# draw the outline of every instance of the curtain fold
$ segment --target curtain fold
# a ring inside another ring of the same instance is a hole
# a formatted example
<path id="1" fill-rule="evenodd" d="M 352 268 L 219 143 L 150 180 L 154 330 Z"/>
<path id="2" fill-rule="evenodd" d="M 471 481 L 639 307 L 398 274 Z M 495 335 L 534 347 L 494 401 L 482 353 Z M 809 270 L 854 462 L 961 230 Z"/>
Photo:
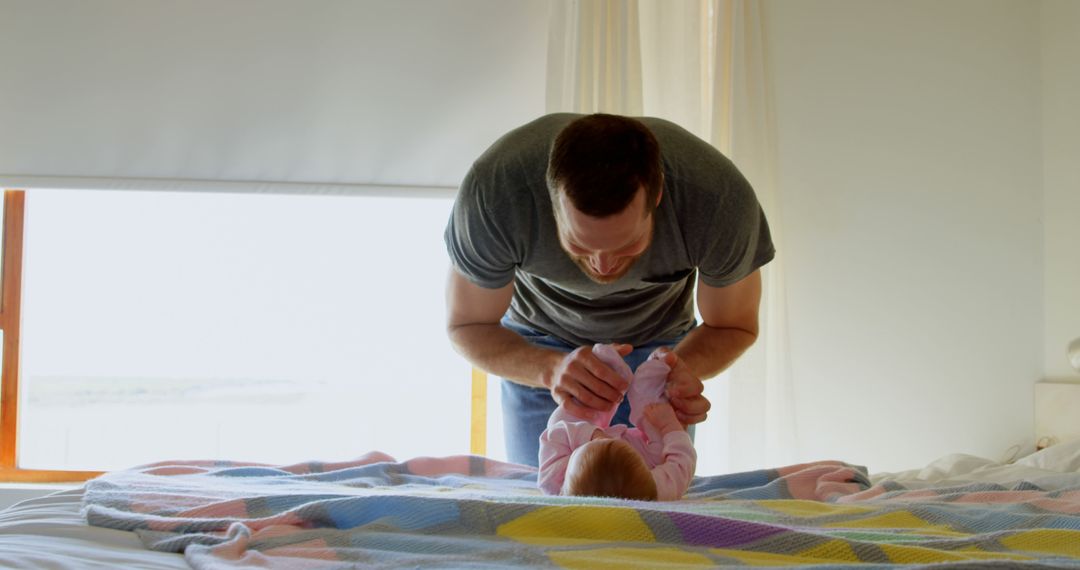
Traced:
<path id="1" fill-rule="evenodd" d="M 734 161 L 753 186 L 769 220 L 777 255 L 762 271 L 763 283 L 760 336 L 758 341 L 731 369 L 731 435 L 732 465 L 737 469 L 793 463 L 799 459 L 794 388 L 789 353 L 787 309 L 784 273 L 783 220 L 776 185 L 776 131 L 768 82 L 763 21 L 760 2 L 756 0 L 712 0 L 715 61 L 713 75 L 714 91 L 710 141 Z"/>
<path id="2" fill-rule="evenodd" d="M 637 3 L 620 0 L 553 0 L 551 5 L 548 53 L 546 101 L 547 112 L 576 112 L 589 113 L 602 112 L 627 115 L 642 115 L 641 87 L 642 83 L 640 41 Z"/>
<path id="3" fill-rule="evenodd" d="M 792 369 L 788 356 L 788 326 L 784 277 L 782 215 L 776 187 L 776 136 L 770 96 L 761 3 L 756 0 L 665 0 L 585 1 L 555 0 L 551 5 L 547 94 L 547 111 L 598 112 L 655 116 L 672 120 L 717 147 L 734 162 L 753 185 L 768 218 L 778 256 L 762 270 L 763 286 L 760 339 L 722 378 L 706 383 L 706 394 L 715 404 L 709 421 L 698 427 L 699 470 L 703 473 L 748 469 L 792 463 L 798 459 L 797 419 Z"/>

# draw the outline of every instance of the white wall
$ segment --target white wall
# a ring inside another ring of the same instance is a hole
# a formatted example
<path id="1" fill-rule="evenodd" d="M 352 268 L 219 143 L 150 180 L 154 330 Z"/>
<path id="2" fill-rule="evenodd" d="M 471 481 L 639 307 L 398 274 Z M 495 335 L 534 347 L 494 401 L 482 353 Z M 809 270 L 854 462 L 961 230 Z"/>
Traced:
<path id="1" fill-rule="evenodd" d="M 1071 340 L 1080 337 L 1080 111 L 1077 106 L 1080 96 L 1080 3 L 1073 0 L 1047 0 L 1042 3 L 1043 157 L 1045 233 L 1045 294 L 1044 375 L 1049 378 L 1080 378 L 1080 374 L 1070 367 L 1065 356 L 1066 347 Z"/>
<path id="2" fill-rule="evenodd" d="M 953 451 L 998 458 L 1013 444 L 1028 443 L 1032 436 L 1032 384 L 1042 376 L 1043 225 L 1040 93 L 1040 15 L 1037 3 L 995 0 L 829 1 L 771 0 L 765 6 L 779 144 L 779 185 L 785 218 L 792 352 L 802 458 L 834 458 L 867 465 L 874 471 L 911 468 Z"/>
<path id="3" fill-rule="evenodd" d="M 475 157 L 507 130 L 543 114 L 548 0 L 457 0 L 450 2 L 423 0 L 255 0 L 156 2 L 137 0 L 0 0 L 0 126 L 0 183 L 8 187 L 123 188 L 139 186 L 123 180 L 151 179 L 141 187 L 176 189 L 222 188 L 190 181 L 233 181 L 232 190 L 326 192 L 349 191 L 332 185 L 395 185 L 456 187 Z"/>

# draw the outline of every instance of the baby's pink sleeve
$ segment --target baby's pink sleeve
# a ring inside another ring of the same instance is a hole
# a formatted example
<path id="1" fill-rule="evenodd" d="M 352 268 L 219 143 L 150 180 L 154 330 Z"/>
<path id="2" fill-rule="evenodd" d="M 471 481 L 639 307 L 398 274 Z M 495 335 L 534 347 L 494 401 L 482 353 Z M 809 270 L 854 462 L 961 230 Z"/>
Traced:
<path id="1" fill-rule="evenodd" d="M 570 456 L 575 449 L 591 440 L 593 434 L 597 428 L 588 422 L 582 421 L 558 421 L 549 422 L 547 429 L 541 435 L 539 444 L 538 471 L 538 485 L 543 492 L 550 495 L 557 495 L 561 493 L 566 471 Z"/>
<path id="2" fill-rule="evenodd" d="M 609 344 L 602 344 L 598 343 L 593 346 L 592 350 L 594 355 L 611 368 L 632 386 L 634 374 L 626 363 L 622 356 Z M 610 425 L 611 421 L 617 410 L 620 402 L 616 402 L 607 412 L 599 413 L 593 419 L 593 423 L 600 427 L 606 427 Z"/>
<path id="3" fill-rule="evenodd" d="M 670 368 L 663 360 L 650 358 L 638 366 L 631 383 L 627 395 L 631 407 L 630 414 L 630 420 L 634 425 L 639 426 L 645 424 L 644 411 L 649 404 L 668 401 L 665 391 Z M 646 430 L 651 439 L 660 434 L 655 430 Z"/>
<path id="4" fill-rule="evenodd" d="M 549 426 L 540 436 L 539 456 L 538 485 L 545 494 L 554 495 L 560 494 L 565 476 L 566 467 L 573 449 L 570 445 L 570 437 L 564 421 Z"/>
<path id="5" fill-rule="evenodd" d="M 696 452 L 689 434 L 685 431 L 674 431 L 665 435 L 663 439 L 664 461 L 651 470 L 657 487 L 658 501 L 679 500 L 686 492 L 696 469 Z"/>

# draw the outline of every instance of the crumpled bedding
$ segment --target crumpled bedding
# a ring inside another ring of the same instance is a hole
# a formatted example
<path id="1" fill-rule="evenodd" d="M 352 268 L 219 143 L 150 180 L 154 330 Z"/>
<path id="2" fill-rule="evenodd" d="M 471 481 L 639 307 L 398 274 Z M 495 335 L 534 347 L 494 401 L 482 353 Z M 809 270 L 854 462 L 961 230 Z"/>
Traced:
<path id="1" fill-rule="evenodd" d="M 86 484 L 83 509 L 90 525 L 136 531 L 147 548 L 181 553 L 197 569 L 408 567 L 685 567 L 746 566 L 886 567 L 910 565 L 1080 567 L 1080 481 L 1050 491 L 1025 480 L 1013 485 L 981 482 L 913 488 L 883 477 L 876 485 L 862 468 L 830 461 L 695 479 L 685 499 L 671 502 L 637 502 L 618 499 L 544 496 L 536 489 L 534 469 L 468 455 L 400 461 L 376 452 L 353 461 L 331 464 L 313 462 L 288 466 L 215 462 L 168 462 L 107 474 Z"/>

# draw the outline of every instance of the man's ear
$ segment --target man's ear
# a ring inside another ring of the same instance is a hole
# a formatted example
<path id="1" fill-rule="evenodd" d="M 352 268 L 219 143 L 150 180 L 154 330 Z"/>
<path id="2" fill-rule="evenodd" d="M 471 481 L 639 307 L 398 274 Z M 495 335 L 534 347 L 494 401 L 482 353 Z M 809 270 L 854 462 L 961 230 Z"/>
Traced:
<path id="1" fill-rule="evenodd" d="M 563 203 L 564 199 L 567 199 L 561 190 L 556 190 L 552 195 L 551 203 L 554 216 L 556 219 L 557 223 L 560 223 L 564 212 Z"/>

